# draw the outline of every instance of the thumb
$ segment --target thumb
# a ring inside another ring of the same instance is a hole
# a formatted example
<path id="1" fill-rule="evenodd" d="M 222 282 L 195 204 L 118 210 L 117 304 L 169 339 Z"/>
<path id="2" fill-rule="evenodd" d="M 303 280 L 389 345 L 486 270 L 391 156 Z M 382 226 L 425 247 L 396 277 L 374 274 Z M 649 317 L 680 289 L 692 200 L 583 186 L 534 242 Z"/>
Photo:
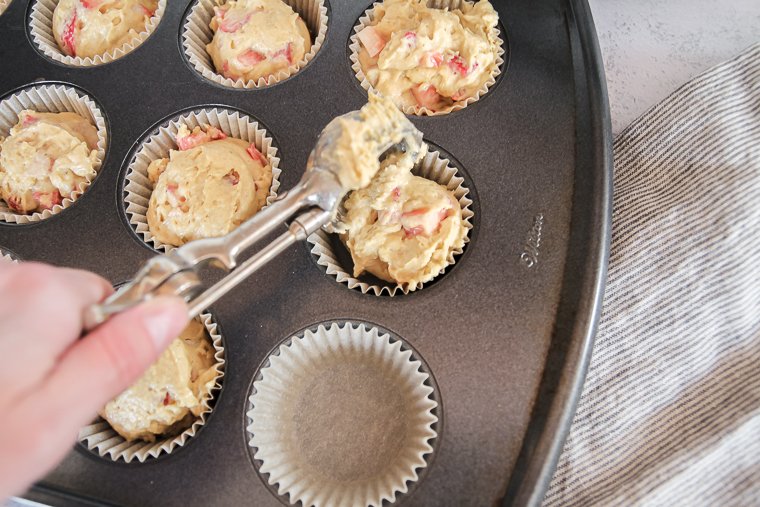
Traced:
<path id="1" fill-rule="evenodd" d="M 116 315 L 72 346 L 62 357 L 57 367 L 46 381 L 45 390 L 52 390 L 47 398 L 77 419 L 76 424 L 85 424 L 98 409 L 136 381 L 149 366 L 155 362 L 161 353 L 172 340 L 177 337 L 188 322 L 187 307 L 182 299 L 174 297 L 159 297 Z"/>

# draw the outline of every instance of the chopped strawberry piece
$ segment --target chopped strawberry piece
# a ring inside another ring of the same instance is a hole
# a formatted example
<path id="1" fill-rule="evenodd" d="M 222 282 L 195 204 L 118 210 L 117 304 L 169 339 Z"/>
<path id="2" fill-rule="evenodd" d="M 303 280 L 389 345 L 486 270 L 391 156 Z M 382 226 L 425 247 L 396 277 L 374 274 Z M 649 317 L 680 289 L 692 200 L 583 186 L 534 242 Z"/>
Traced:
<path id="1" fill-rule="evenodd" d="M 56 205 L 62 204 L 62 199 L 61 195 L 57 189 L 52 192 L 34 192 L 33 195 L 34 200 L 38 202 L 38 207 L 41 209 L 52 209 Z"/>
<path id="2" fill-rule="evenodd" d="M 440 228 L 442 221 L 449 216 L 449 208 L 434 210 L 426 207 L 422 207 L 406 212 L 401 215 L 401 224 L 405 234 L 406 239 L 419 235 L 430 235 Z"/>
<path id="3" fill-rule="evenodd" d="M 392 200 L 394 201 L 398 201 L 400 197 L 400 189 L 399 187 L 395 187 L 392 191 L 391 196 L 392 194 Z"/>
<path id="4" fill-rule="evenodd" d="M 267 165 L 267 161 L 263 154 L 258 150 L 255 144 L 251 143 L 246 150 L 250 157 L 254 160 L 259 162 L 263 165 Z"/>
<path id="5" fill-rule="evenodd" d="M 80 0 L 81 5 L 86 9 L 91 9 L 96 8 L 100 4 L 100 0 Z"/>
<path id="6" fill-rule="evenodd" d="M 28 126 L 37 122 L 39 118 L 35 116 L 30 113 L 28 113 L 23 116 L 22 122 L 22 126 Z"/>
<path id="7" fill-rule="evenodd" d="M 169 392 L 167 391 L 162 403 L 163 403 L 163 406 L 166 406 L 174 403 L 174 401 L 171 396 Z"/>
<path id="8" fill-rule="evenodd" d="M 243 25 L 247 23 L 250 18 L 252 13 L 242 13 L 233 11 L 233 14 L 228 14 L 223 18 L 219 28 L 221 31 L 231 33 L 238 31 Z"/>
<path id="9" fill-rule="evenodd" d="M 431 110 L 435 110 L 440 103 L 442 98 L 438 93 L 436 89 L 433 85 L 426 85 L 422 84 L 411 88 L 411 92 L 418 104 Z"/>
<path id="10" fill-rule="evenodd" d="M 405 235 L 405 239 L 408 239 L 414 237 L 423 233 L 424 232 L 424 228 L 420 225 L 409 228 L 405 227 L 403 227 L 403 228 Z"/>
<path id="11" fill-rule="evenodd" d="M 287 59 L 289 63 L 293 64 L 292 49 L 292 43 L 289 42 L 286 47 L 272 54 L 272 59 L 283 57 Z"/>
<path id="12" fill-rule="evenodd" d="M 63 43 L 64 47 L 64 51 L 71 56 L 76 56 L 75 40 L 76 19 L 77 21 L 76 11 L 69 22 L 65 27 L 62 35 L 61 36 Z"/>
<path id="13" fill-rule="evenodd" d="M 429 208 L 428 208 L 422 207 L 424 208 L 418 208 L 408 212 L 406 212 L 401 215 L 404 217 L 409 217 L 422 215 L 426 214 L 429 210 Z"/>
<path id="14" fill-rule="evenodd" d="M 223 63 L 223 75 L 228 78 L 235 80 L 239 79 L 239 76 L 230 71 L 230 69 L 229 62 L 225 60 Z"/>
<path id="15" fill-rule="evenodd" d="M 138 4 L 146 16 L 151 17 L 155 14 L 155 10 L 150 9 L 147 7 L 141 4 Z"/>
<path id="16" fill-rule="evenodd" d="M 227 135 L 224 132 L 217 128 L 209 125 L 206 129 L 207 134 L 211 140 L 217 140 L 226 139 Z"/>
<path id="17" fill-rule="evenodd" d="M 237 59 L 242 65 L 252 67 L 265 60 L 266 60 L 266 56 L 259 52 L 252 49 L 250 49 L 237 56 Z"/>
<path id="18" fill-rule="evenodd" d="M 205 132 L 198 127 L 195 128 L 191 134 L 184 136 L 177 136 L 177 144 L 180 150 L 183 151 L 193 148 L 213 140 L 224 139 L 227 137 L 222 131 L 212 126 L 207 126 Z"/>
<path id="19" fill-rule="evenodd" d="M 180 151 L 184 151 L 195 147 L 200 145 L 209 140 L 208 135 L 204 132 L 199 132 L 183 137 L 177 137 L 177 143 Z"/>
<path id="20" fill-rule="evenodd" d="M 449 67 L 454 71 L 458 73 L 463 76 L 467 75 L 471 70 L 465 63 L 463 59 L 458 55 L 454 55 L 448 62 Z"/>
<path id="21" fill-rule="evenodd" d="M 239 174 L 236 170 L 232 169 L 223 177 L 224 180 L 228 182 L 233 186 L 237 185 L 239 183 L 240 179 Z"/>
<path id="22" fill-rule="evenodd" d="M 406 44 L 407 48 L 411 49 L 415 47 L 416 45 L 417 36 L 415 32 L 414 32 L 409 31 L 404 34 L 403 39 Z"/>
<path id="23" fill-rule="evenodd" d="M 23 208 L 20 201 L 19 197 L 15 196 L 9 196 L 6 200 L 8 204 L 9 207 L 13 210 L 19 212 L 23 212 Z"/>
<path id="24" fill-rule="evenodd" d="M 431 68 L 438 67 L 443 63 L 444 59 L 443 55 L 439 52 L 426 52 L 420 59 L 420 65 L 424 67 Z"/>
<path id="25" fill-rule="evenodd" d="M 357 34 L 359 39 L 366 49 L 370 57 L 374 57 L 378 55 L 386 45 L 387 41 L 379 31 L 373 26 L 367 26 Z"/>
<path id="26" fill-rule="evenodd" d="M 177 183 L 173 182 L 169 182 L 167 185 L 167 191 L 172 194 L 176 194 L 176 193 L 178 189 L 179 188 Z"/>

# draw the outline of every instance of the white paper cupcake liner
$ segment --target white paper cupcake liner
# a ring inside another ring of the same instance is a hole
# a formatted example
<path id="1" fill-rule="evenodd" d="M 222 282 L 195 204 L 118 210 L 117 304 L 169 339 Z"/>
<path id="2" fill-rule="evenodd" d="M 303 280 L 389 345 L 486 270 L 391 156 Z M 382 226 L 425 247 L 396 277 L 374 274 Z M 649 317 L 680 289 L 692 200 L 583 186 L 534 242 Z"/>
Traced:
<path id="1" fill-rule="evenodd" d="M 381 506 L 384 501 L 393 502 L 398 493 L 407 493 L 409 484 L 418 481 L 418 472 L 427 466 L 426 456 L 433 452 L 432 442 L 437 436 L 434 425 L 438 420 L 429 374 L 421 370 L 421 362 L 412 358 L 412 352 L 403 348 L 402 343 L 370 326 L 347 323 L 340 325 L 334 323 L 328 327 L 321 325 L 314 331 L 307 331 L 283 344 L 271 355 L 254 383 L 248 413 L 249 443 L 262 476 L 293 504 L 309 507 L 356 506 Z"/>
<path id="2" fill-rule="evenodd" d="M 108 141 L 108 132 L 104 115 L 94 100 L 82 92 L 68 85 L 56 84 L 31 84 L 0 101 L 0 138 L 7 137 L 12 127 L 18 123 L 18 114 L 26 109 L 42 112 L 73 112 L 88 120 L 96 127 L 98 135 L 97 158 L 94 168 L 98 173 L 104 160 Z M 87 180 L 81 184 L 71 196 L 63 199 L 61 205 L 56 205 L 51 209 L 29 214 L 18 213 L 10 209 L 4 201 L 0 200 L 0 220 L 13 223 L 24 224 L 38 222 L 60 212 L 72 205 L 92 182 Z"/>
<path id="3" fill-rule="evenodd" d="M 52 24 L 53 14 L 59 0 L 34 0 L 30 14 L 29 29 L 31 37 L 34 43 L 43 54 L 57 62 L 70 66 L 85 67 L 100 65 L 107 63 L 124 56 L 140 46 L 154 31 L 158 25 L 166 9 L 167 0 L 159 0 L 155 13 L 149 20 L 144 30 L 118 48 L 114 48 L 101 55 L 83 58 L 66 55 L 59 47 L 53 34 Z"/>
<path id="4" fill-rule="evenodd" d="M 175 139 L 180 126 L 184 124 L 191 130 L 197 126 L 210 125 L 218 128 L 230 137 L 240 139 L 249 143 L 254 143 L 259 151 L 266 156 L 272 170 L 272 182 L 264 208 L 275 201 L 280 184 L 279 179 L 281 172 L 278 166 L 277 148 L 273 146 L 273 140 L 258 123 L 245 114 L 222 108 L 203 108 L 180 114 L 166 121 L 140 143 L 129 165 L 125 178 L 124 199 L 127 218 L 139 236 L 149 245 L 158 250 L 171 251 L 174 247 L 158 241 L 149 229 L 146 215 L 151 194 L 153 189 L 147 173 L 148 166 L 154 160 L 169 157 L 169 151 L 177 148 Z"/>
<path id="5" fill-rule="evenodd" d="M 2 15 L 6 9 L 10 4 L 12 0 L 0 0 L 0 15 Z"/>
<path id="6" fill-rule="evenodd" d="M 405 106 L 400 108 L 405 114 L 414 115 L 443 115 L 463 108 L 479 100 L 489 89 L 496 82 L 496 78 L 501 74 L 501 70 L 504 63 L 505 45 L 497 25 L 493 31 L 493 36 L 498 44 L 496 63 L 492 74 L 475 95 L 464 100 L 456 102 L 451 106 L 443 109 L 434 111 L 422 106 Z M 362 87 L 369 93 L 379 93 L 372 85 L 364 73 L 358 57 L 361 46 L 358 36 L 359 32 L 374 21 L 375 8 L 383 2 L 375 2 L 359 19 L 349 40 L 349 59 L 353 70 Z M 472 3 L 464 0 L 428 0 L 427 6 L 431 8 L 454 10 L 461 9 L 463 5 Z"/>
<path id="7" fill-rule="evenodd" d="M 18 259 L 17 255 L 12 252 L 11 251 L 4 248 L 0 247 L 0 256 L 4 261 L 13 262 L 18 262 Z"/>
<path id="8" fill-rule="evenodd" d="M 190 65 L 202 76 L 211 81 L 224 86 L 241 89 L 260 88 L 273 85 L 295 74 L 313 59 L 322 46 L 325 40 L 328 20 L 327 9 L 323 0 L 284 0 L 304 21 L 314 39 L 310 50 L 301 61 L 295 63 L 286 69 L 281 70 L 276 74 L 254 80 L 233 79 L 224 77 L 216 71 L 212 60 L 206 50 L 206 46 L 213 39 L 214 33 L 209 26 L 214 14 L 213 7 L 219 4 L 214 0 L 196 0 L 185 19 L 182 31 L 182 47 Z"/>
<path id="9" fill-rule="evenodd" d="M 384 285 L 373 284 L 363 280 L 366 275 L 360 275 L 360 279 L 353 276 L 353 265 L 347 265 L 342 261 L 341 257 L 350 259 L 347 249 L 343 244 L 333 240 L 328 233 L 321 229 L 308 237 L 308 242 L 312 245 L 311 252 L 316 258 L 318 264 L 325 267 L 328 275 L 334 276 L 339 283 L 345 283 L 350 289 L 357 289 L 366 294 L 395 296 L 399 293 L 407 294 L 412 291 L 421 289 L 425 283 L 420 283 L 415 286 L 388 283 Z M 453 193 L 461 206 L 463 224 L 466 230 L 464 244 L 468 243 L 474 214 L 471 208 L 472 200 L 468 197 L 469 191 L 464 185 L 464 180 L 458 173 L 457 169 L 449 164 L 448 160 L 442 157 L 438 151 L 428 151 L 423 159 L 412 171 L 414 175 L 423 177 L 436 182 L 444 186 Z M 447 259 L 447 265 L 439 272 L 438 277 L 451 265 L 455 263 L 455 257 L 463 253 L 463 248 L 452 250 Z M 335 248 L 341 248 L 346 250 L 345 255 L 339 255 Z"/>
<path id="10" fill-rule="evenodd" d="M 203 401 L 203 411 L 191 426 L 178 435 L 170 438 L 157 438 L 155 442 L 146 442 L 142 440 L 127 441 L 112 428 L 108 422 L 101 418 L 80 430 L 78 438 L 80 443 L 88 449 L 101 457 L 115 461 L 122 460 L 129 463 L 135 460 L 142 463 L 151 458 L 155 458 L 163 454 L 169 454 L 176 449 L 184 446 L 200 429 L 205 423 L 212 409 L 211 402 L 221 388 L 221 383 L 224 376 L 225 354 L 221 336 L 218 331 L 218 326 L 209 313 L 202 313 L 199 317 L 207 330 L 215 351 L 215 383 L 211 390 L 211 396 Z"/>

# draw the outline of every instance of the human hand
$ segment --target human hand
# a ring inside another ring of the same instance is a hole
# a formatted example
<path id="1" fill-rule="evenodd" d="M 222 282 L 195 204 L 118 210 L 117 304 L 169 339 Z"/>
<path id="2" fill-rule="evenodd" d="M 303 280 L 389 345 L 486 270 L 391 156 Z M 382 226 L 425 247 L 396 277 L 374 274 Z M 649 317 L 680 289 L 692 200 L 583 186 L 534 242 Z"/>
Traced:
<path id="1" fill-rule="evenodd" d="M 0 475 L 0 500 L 22 491 L 61 460 L 75 441 L 79 429 L 90 422 L 101 407 L 137 380 L 187 324 L 187 309 L 182 299 L 161 297 L 115 316 L 80 340 L 83 310 L 112 293 L 110 282 L 90 272 L 54 267 L 37 263 L 10 263 L 0 262 L 0 294 L 4 295 L 0 311 Z"/>

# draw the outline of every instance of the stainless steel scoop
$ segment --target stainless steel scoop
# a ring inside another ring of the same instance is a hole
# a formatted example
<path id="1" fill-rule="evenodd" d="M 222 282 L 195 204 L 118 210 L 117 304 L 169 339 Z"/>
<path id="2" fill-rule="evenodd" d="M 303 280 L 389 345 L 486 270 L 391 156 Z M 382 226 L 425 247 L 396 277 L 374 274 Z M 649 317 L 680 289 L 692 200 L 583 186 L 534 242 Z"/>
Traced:
<path id="1" fill-rule="evenodd" d="M 332 151 L 343 132 L 342 118 L 362 121 L 360 111 L 353 111 L 331 121 L 321 133 L 307 163 L 306 171 L 298 184 L 272 204 L 258 213 L 225 236 L 192 241 L 163 255 L 157 255 L 146 262 L 132 280 L 102 302 L 87 309 L 84 316 L 85 329 L 93 329 L 113 315 L 154 297 L 162 295 L 176 295 L 184 298 L 189 304 L 189 317 L 194 317 L 291 245 L 306 238 L 323 226 L 334 226 L 337 221 L 337 211 L 343 198 L 350 189 L 344 188 L 339 179 L 340 161 L 335 158 Z M 404 117 L 401 123 L 401 131 L 394 131 L 396 141 L 377 146 L 376 154 L 379 160 L 391 152 L 420 148 L 423 135 Z M 209 264 L 232 271 L 224 278 L 202 292 L 203 285 L 197 273 L 197 268 Z M 240 254 L 261 240 L 274 229 L 291 219 L 286 232 L 238 265 Z"/>

